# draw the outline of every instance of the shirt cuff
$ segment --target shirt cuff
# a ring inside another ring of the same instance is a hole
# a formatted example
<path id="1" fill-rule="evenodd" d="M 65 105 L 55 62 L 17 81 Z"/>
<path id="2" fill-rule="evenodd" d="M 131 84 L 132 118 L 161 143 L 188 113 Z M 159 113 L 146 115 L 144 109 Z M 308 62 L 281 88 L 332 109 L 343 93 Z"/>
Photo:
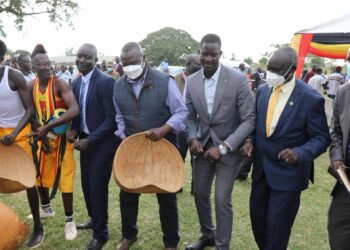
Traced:
<path id="1" fill-rule="evenodd" d="M 228 146 L 230 151 L 232 152 L 233 150 L 229 143 L 225 141 L 223 142 Z"/>
<path id="2" fill-rule="evenodd" d="M 118 137 L 123 140 L 123 139 L 127 138 L 126 137 L 125 133 L 121 132 L 118 130 L 117 131 L 116 130 L 114 134 Z"/>
<path id="3" fill-rule="evenodd" d="M 178 125 L 177 122 L 169 120 L 165 123 L 168 125 L 172 128 L 172 132 L 176 134 L 177 134 L 184 131 L 185 129 L 185 124 L 182 124 Z"/>

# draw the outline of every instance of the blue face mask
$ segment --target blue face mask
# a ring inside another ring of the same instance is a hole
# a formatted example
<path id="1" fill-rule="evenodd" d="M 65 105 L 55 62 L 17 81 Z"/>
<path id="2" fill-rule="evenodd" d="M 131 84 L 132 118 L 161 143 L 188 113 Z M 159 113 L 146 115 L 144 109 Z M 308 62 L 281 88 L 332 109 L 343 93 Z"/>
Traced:
<path id="1" fill-rule="evenodd" d="M 108 73 L 112 73 L 113 71 L 113 67 L 107 67 L 107 71 Z"/>

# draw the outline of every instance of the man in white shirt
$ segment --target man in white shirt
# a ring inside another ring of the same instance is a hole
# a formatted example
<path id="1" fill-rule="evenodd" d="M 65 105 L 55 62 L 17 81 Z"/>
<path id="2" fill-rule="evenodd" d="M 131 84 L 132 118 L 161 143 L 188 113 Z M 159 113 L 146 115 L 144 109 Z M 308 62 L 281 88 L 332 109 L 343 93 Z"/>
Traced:
<path id="1" fill-rule="evenodd" d="M 337 91 L 338 87 L 345 82 L 344 76 L 341 74 L 342 70 L 342 68 L 341 66 L 337 66 L 334 73 L 329 76 L 328 81 L 328 89 L 327 94 L 330 98 L 334 99 Z"/>
<path id="2" fill-rule="evenodd" d="M 316 74 L 311 78 L 310 79 L 308 83 L 312 88 L 316 89 L 318 93 L 323 94 L 322 89 L 322 85 L 325 84 L 326 81 L 325 80 L 322 76 L 322 72 L 323 73 L 321 68 L 317 68 L 316 70 Z"/>

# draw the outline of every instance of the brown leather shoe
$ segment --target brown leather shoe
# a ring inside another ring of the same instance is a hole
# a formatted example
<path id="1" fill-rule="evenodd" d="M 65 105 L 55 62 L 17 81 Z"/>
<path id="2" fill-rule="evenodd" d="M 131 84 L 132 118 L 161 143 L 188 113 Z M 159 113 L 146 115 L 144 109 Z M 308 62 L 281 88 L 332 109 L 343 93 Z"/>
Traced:
<path id="1" fill-rule="evenodd" d="M 133 243 L 138 239 L 136 238 L 135 238 L 131 240 L 130 240 L 123 238 L 123 239 L 119 241 L 117 245 L 116 250 L 128 250 Z"/>

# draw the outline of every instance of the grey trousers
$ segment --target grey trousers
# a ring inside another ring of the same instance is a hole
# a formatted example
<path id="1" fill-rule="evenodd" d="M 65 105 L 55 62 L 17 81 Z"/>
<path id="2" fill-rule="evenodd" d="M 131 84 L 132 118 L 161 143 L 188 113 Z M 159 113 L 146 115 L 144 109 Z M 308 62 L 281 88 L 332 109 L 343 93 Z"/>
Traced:
<path id="1" fill-rule="evenodd" d="M 229 250 L 232 231 L 233 218 L 232 199 L 232 194 L 234 181 L 239 171 L 239 166 L 230 165 L 225 161 L 221 160 L 215 163 L 211 163 L 208 161 L 198 157 L 194 161 L 194 173 L 193 177 L 194 183 L 194 197 L 202 233 L 204 237 L 211 238 L 215 237 L 216 249 L 221 250 Z M 210 202 L 211 188 L 215 176 L 215 204 L 216 226 L 216 234 L 215 231 L 215 227 L 213 224 L 211 203 Z"/>

